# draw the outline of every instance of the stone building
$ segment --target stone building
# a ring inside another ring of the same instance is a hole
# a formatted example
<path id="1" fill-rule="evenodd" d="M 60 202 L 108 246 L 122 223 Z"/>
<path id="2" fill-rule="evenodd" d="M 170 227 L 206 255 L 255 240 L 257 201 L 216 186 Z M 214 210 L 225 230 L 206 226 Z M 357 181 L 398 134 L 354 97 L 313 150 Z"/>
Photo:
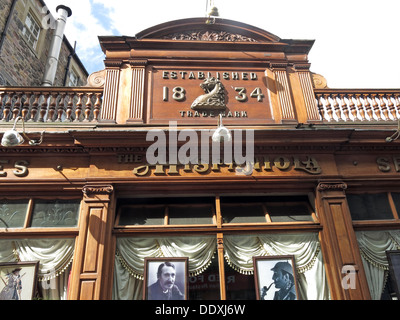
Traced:
<path id="1" fill-rule="evenodd" d="M 55 18 L 47 9 L 45 2 L 41 0 L 30 0 L 26 1 L 10 0 L 0 0 L 0 86 L 41 86 L 54 32 L 55 32 Z M 74 47 L 64 35 L 61 47 L 56 75 L 53 86 L 81 86 L 86 84 L 88 73 L 79 58 L 75 53 Z"/>

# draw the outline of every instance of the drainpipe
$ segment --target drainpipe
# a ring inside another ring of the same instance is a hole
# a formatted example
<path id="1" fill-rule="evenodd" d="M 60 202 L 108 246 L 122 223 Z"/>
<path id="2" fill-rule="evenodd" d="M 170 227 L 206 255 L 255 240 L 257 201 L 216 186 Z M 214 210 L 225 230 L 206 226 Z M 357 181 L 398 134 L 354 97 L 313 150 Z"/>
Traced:
<path id="1" fill-rule="evenodd" d="M 12 19 L 12 15 L 14 11 L 16 4 L 18 0 L 13 0 L 13 1 L 10 8 L 9 15 L 8 15 L 4 29 L 1 35 L 0 42 L 0 56 L 1 54 L 2 48 L 5 40 L 8 29 Z"/>
<path id="2" fill-rule="evenodd" d="M 72 16 L 72 12 L 70 8 L 63 5 L 59 5 L 56 9 L 57 13 L 59 13 L 59 16 L 56 22 L 56 28 L 54 31 L 53 37 L 49 53 L 49 56 L 46 65 L 43 79 L 42 86 L 52 86 L 54 82 L 56 74 L 58 63 L 59 56 L 63 39 L 66 22 L 68 17 Z"/>
<path id="3" fill-rule="evenodd" d="M 68 76 L 70 70 L 70 66 L 72 58 L 76 55 L 76 41 L 75 41 L 73 50 L 68 57 L 68 60 L 66 68 L 65 73 L 63 84 L 64 88 L 65 87 L 67 82 Z"/>

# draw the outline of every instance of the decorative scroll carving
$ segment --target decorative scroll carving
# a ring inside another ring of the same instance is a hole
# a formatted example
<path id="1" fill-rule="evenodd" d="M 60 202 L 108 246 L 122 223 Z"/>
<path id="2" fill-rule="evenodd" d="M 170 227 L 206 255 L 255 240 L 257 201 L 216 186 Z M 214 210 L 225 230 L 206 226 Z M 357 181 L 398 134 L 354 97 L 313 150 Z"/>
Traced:
<path id="1" fill-rule="evenodd" d="M 233 34 L 228 32 L 222 31 L 198 31 L 192 30 L 194 31 L 190 31 L 182 33 L 175 33 L 164 36 L 163 39 L 176 40 L 200 41 L 217 41 L 238 42 L 259 42 L 252 38 L 243 35 L 237 34 Z"/>
<path id="2" fill-rule="evenodd" d="M 87 87 L 95 87 L 99 88 L 104 87 L 106 75 L 106 69 L 92 73 L 88 78 L 87 81 Z"/>
<path id="3" fill-rule="evenodd" d="M 312 77 L 313 83 L 315 89 L 324 89 L 328 88 L 327 81 L 322 75 L 314 73 L 312 73 Z"/>
<path id="4" fill-rule="evenodd" d="M 318 186 L 318 190 L 321 191 L 343 191 L 347 190 L 347 184 L 343 182 L 323 182 L 325 183 L 320 183 Z"/>
<path id="5" fill-rule="evenodd" d="M 88 185 L 87 185 L 82 190 L 85 195 L 96 194 L 111 194 L 115 191 L 114 190 L 113 186 L 109 185 L 104 186 Z"/>
<path id="6" fill-rule="evenodd" d="M 222 83 L 218 79 L 211 77 L 204 80 L 199 86 L 207 93 L 202 95 L 195 100 L 192 105 L 191 108 L 195 110 L 199 110 L 199 109 L 203 110 L 207 109 L 218 110 L 222 109 L 222 110 L 226 109 L 225 98 L 225 89 Z"/>

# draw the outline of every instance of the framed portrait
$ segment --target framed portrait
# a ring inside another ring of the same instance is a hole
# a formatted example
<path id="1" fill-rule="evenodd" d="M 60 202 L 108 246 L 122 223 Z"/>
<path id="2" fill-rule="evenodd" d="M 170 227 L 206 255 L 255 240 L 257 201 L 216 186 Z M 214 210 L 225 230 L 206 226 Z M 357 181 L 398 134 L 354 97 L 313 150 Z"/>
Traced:
<path id="1" fill-rule="evenodd" d="M 35 296 L 37 285 L 37 278 L 38 272 L 39 262 L 16 262 L 14 263 L 0 263 L 0 300 L 32 300 Z"/>
<path id="2" fill-rule="evenodd" d="M 262 257 L 253 257 L 256 296 L 257 300 L 298 300 L 298 286 L 296 274 L 296 269 L 294 256 L 264 256 Z"/>
<path id="3" fill-rule="evenodd" d="M 386 254 L 388 259 L 389 265 L 389 269 L 390 277 L 392 281 L 392 286 L 395 292 L 397 299 L 400 299 L 400 250 L 395 250 L 393 251 L 386 251 Z"/>
<path id="4" fill-rule="evenodd" d="M 144 275 L 144 281 L 143 300 L 170 300 L 174 301 L 181 300 L 188 300 L 188 264 L 189 258 L 184 257 L 182 258 L 145 258 Z"/>

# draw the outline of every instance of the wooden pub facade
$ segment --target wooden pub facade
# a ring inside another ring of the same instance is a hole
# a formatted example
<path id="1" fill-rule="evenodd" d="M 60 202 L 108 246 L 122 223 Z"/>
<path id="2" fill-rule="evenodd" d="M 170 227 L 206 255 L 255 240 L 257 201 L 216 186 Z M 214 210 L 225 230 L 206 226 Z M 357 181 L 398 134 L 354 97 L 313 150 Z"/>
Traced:
<path id="1" fill-rule="evenodd" d="M 91 75 L 88 86 L 73 88 L 49 87 L 0 87 L 2 133 L 15 124 L 18 132 L 23 118 L 26 142 L 20 145 L 0 148 L 0 262 L 40 261 L 37 298 L 81 300 L 140 300 L 143 296 L 145 258 L 189 258 L 188 299 L 243 300 L 256 298 L 253 257 L 294 256 L 299 300 L 363 300 L 393 297 L 394 288 L 386 252 L 400 250 L 400 148 L 395 136 L 400 109 L 400 90 L 329 89 L 321 76 L 311 73 L 308 54 L 315 42 L 306 40 L 286 40 L 250 25 L 223 19 L 192 18 L 170 22 L 147 29 L 134 37 L 104 36 L 98 38 L 106 57 L 104 70 Z M 223 142 L 215 149 L 210 141 L 221 116 L 223 125 L 233 134 L 231 148 Z M 213 157 L 216 150 L 243 155 L 248 152 L 252 157 L 245 167 L 233 159 Z"/>

